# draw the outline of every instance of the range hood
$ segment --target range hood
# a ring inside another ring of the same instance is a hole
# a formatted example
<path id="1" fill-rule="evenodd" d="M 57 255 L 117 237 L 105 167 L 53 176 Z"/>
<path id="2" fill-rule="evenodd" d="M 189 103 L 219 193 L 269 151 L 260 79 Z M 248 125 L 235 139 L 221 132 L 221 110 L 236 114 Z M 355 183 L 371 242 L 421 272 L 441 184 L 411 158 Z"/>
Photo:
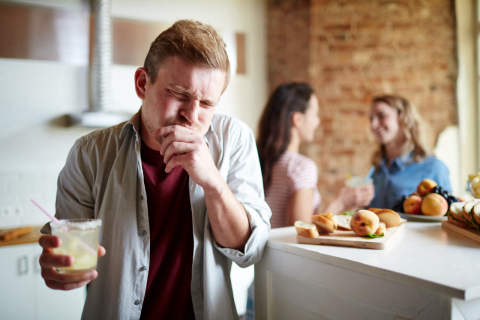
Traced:
<path id="1" fill-rule="evenodd" d="M 113 99 L 112 94 L 112 84 L 111 77 L 113 48 L 112 35 L 111 0 L 92 0 L 93 31 L 94 38 L 92 60 L 90 63 L 89 76 L 89 110 L 85 112 L 69 114 L 67 116 L 69 125 L 78 125 L 88 127 L 108 127 L 130 119 L 132 114 L 121 112 L 110 111 Z"/>

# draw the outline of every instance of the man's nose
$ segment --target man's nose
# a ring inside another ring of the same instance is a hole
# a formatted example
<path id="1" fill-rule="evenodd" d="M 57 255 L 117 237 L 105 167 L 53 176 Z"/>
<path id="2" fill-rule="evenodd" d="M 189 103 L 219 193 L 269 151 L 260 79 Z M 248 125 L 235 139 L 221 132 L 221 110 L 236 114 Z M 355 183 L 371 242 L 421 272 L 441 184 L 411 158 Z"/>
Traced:
<path id="1" fill-rule="evenodd" d="M 190 99 L 182 108 L 180 112 L 180 115 L 184 117 L 190 124 L 195 124 L 198 120 L 198 114 L 200 106 L 199 100 L 194 99 Z"/>

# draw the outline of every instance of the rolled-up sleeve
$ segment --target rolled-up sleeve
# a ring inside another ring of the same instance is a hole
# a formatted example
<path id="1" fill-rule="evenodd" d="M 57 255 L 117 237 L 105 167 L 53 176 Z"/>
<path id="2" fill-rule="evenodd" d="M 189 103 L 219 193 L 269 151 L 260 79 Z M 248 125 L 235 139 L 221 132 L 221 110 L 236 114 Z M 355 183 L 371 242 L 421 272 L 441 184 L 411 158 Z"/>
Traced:
<path id="1" fill-rule="evenodd" d="M 265 200 L 261 170 L 257 150 L 253 133 L 245 124 L 238 122 L 234 122 L 229 132 L 229 142 L 232 147 L 232 151 L 229 163 L 230 167 L 228 173 L 227 183 L 236 199 L 244 206 L 250 224 L 251 234 L 244 248 L 244 252 L 229 248 L 224 248 L 215 243 L 217 249 L 241 267 L 247 267 L 259 261 L 268 238 L 270 227 L 271 210 Z"/>

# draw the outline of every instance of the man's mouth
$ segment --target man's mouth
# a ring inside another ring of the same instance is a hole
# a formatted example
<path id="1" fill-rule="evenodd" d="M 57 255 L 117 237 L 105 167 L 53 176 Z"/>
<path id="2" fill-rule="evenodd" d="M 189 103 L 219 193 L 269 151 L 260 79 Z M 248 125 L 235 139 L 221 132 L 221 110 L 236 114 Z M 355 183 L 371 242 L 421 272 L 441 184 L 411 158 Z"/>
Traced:
<path id="1" fill-rule="evenodd" d="M 182 118 L 169 118 L 171 119 L 167 119 L 165 126 L 178 125 L 185 127 L 185 128 L 199 132 L 201 132 L 201 128 L 197 123 L 191 124 L 186 120 Z"/>
<path id="2" fill-rule="evenodd" d="M 182 118 L 169 118 L 171 119 L 167 119 L 165 123 L 165 127 L 167 126 L 178 125 L 194 131 L 201 132 L 201 127 L 197 123 L 191 124 L 186 120 Z M 155 140 L 161 144 L 163 144 L 162 143 L 164 139 L 163 137 L 155 137 Z"/>

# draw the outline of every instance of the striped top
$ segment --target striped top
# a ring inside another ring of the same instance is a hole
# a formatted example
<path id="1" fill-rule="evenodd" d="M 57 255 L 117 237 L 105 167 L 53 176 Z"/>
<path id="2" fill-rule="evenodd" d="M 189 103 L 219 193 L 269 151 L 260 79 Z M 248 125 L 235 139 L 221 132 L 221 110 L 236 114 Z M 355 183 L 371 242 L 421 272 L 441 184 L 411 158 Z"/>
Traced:
<path id="1" fill-rule="evenodd" d="M 314 188 L 314 192 L 312 214 L 316 211 L 321 201 L 321 198 L 317 188 L 318 176 L 316 164 L 310 159 L 298 153 L 286 151 L 273 166 L 270 185 L 266 191 L 266 201 L 272 210 L 271 225 L 272 228 L 285 227 L 286 212 L 290 198 L 299 190 Z"/>

